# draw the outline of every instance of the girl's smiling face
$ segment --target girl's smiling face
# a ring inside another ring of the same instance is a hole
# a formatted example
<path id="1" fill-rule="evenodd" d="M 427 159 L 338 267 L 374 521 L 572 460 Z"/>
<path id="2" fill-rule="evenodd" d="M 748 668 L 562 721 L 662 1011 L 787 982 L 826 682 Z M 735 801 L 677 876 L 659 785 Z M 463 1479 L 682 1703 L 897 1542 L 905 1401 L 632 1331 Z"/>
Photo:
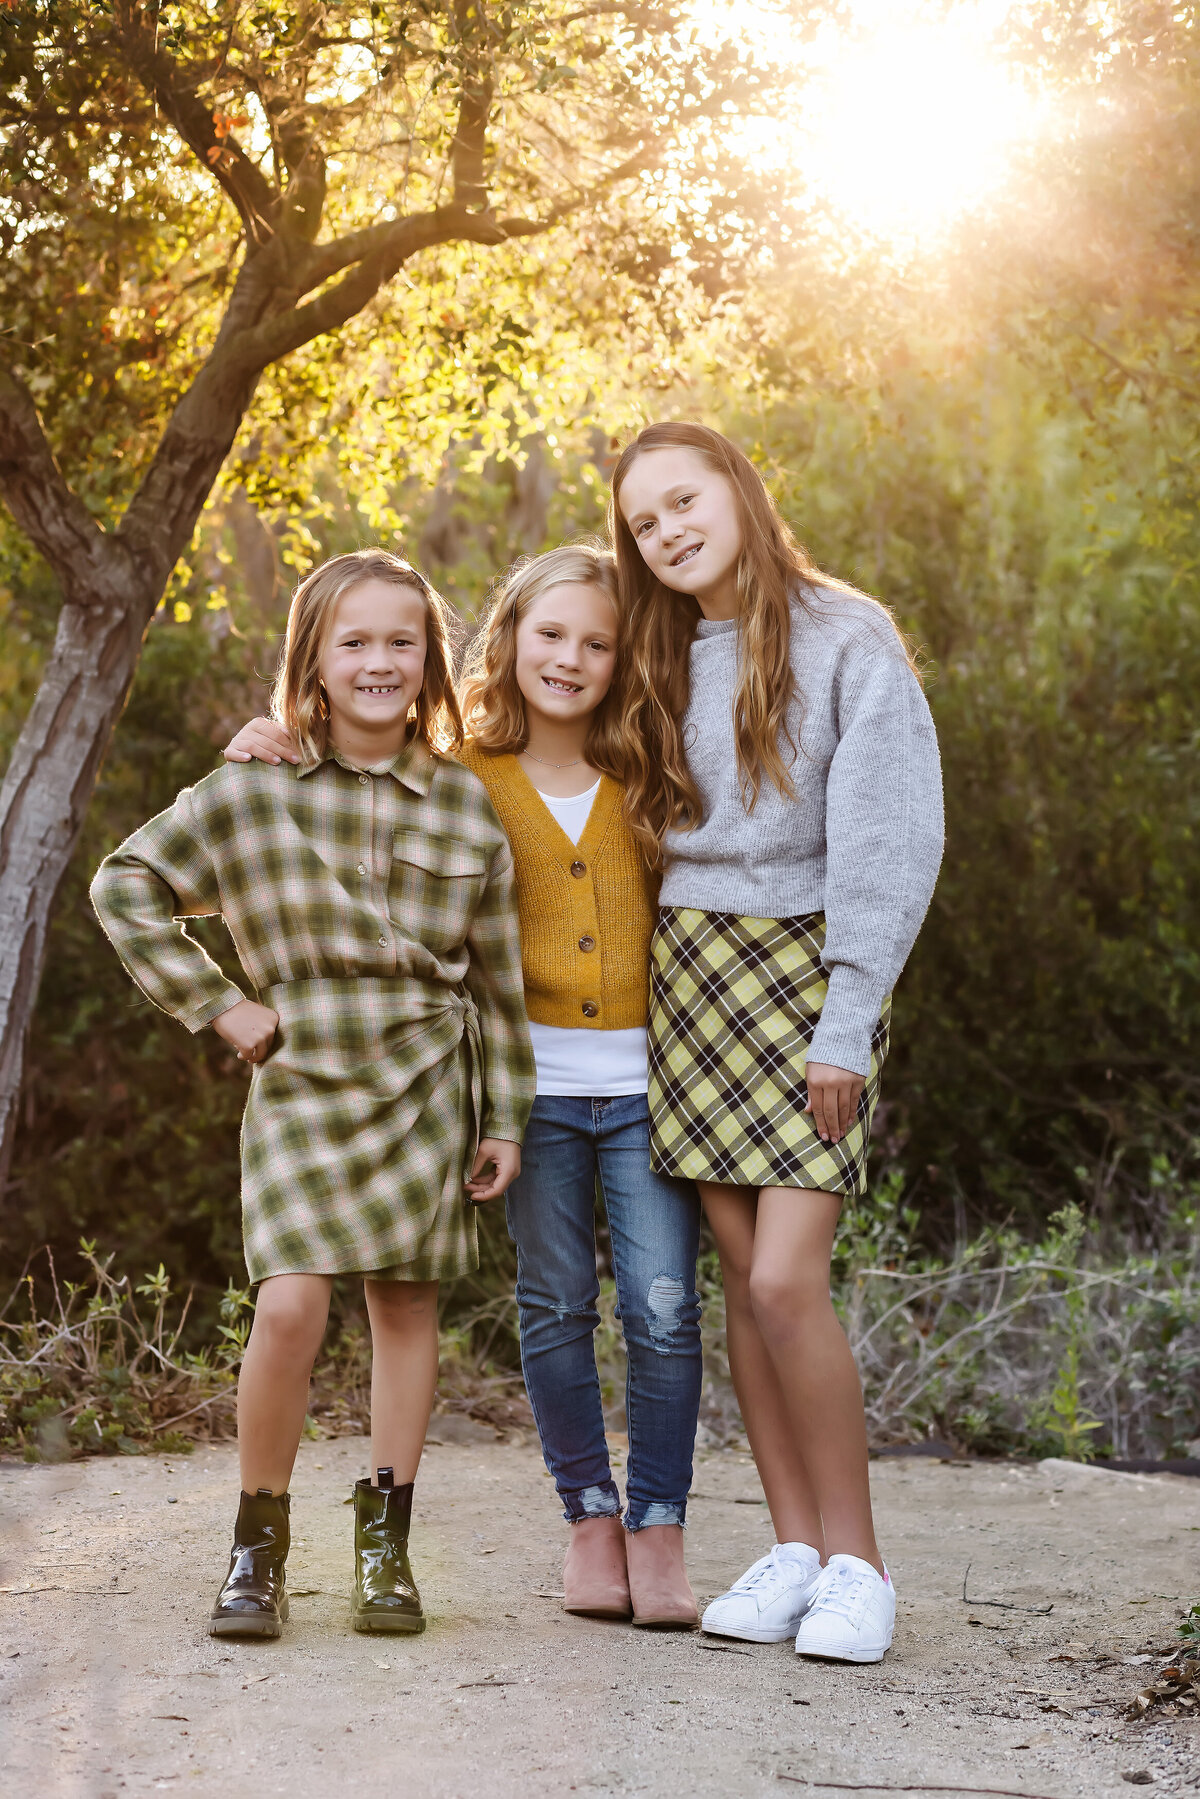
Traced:
<path id="1" fill-rule="evenodd" d="M 742 531 L 734 487 L 694 450 L 681 446 L 642 451 L 634 460 L 620 488 L 617 506 L 648 568 L 666 588 L 695 597 L 708 617 L 733 617 L 737 609 L 736 571 L 742 548 Z"/>
<path id="2" fill-rule="evenodd" d="M 558 723 L 574 722 L 591 714 L 606 696 L 614 674 L 618 632 L 617 617 L 612 602 L 602 590 L 587 583 L 564 583 L 546 590 L 531 602 L 516 624 L 515 680 L 528 708 L 539 716 Z"/>
<path id="3" fill-rule="evenodd" d="M 420 693 L 424 677 L 426 649 L 426 618 L 424 598 L 415 588 L 373 578 L 352 586 L 336 602 L 321 657 L 320 676 L 329 703 L 331 733 L 345 752 L 353 754 L 372 738 L 388 749 L 393 738 L 402 743 L 408 712 Z"/>

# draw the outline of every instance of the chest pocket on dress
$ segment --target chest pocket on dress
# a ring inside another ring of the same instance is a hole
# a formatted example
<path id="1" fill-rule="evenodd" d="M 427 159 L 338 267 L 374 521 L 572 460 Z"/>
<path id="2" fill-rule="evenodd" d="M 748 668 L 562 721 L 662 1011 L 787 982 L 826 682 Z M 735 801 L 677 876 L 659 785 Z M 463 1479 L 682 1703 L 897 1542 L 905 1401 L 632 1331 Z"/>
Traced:
<path id="1" fill-rule="evenodd" d="M 488 865 L 484 851 L 459 839 L 430 833 L 398 832 L 394 834 L 392 870 L 389 885 L 389 915 L 402 930 L 435 953 L 449 952 L 462 944 L 484 890 Z"/>

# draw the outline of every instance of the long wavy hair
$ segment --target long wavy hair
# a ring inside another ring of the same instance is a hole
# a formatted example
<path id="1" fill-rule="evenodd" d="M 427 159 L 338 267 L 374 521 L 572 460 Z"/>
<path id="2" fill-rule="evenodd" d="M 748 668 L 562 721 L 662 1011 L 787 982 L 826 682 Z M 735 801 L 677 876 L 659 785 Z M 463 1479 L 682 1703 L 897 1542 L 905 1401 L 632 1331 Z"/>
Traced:
<path id="1" fill-rule="evenodd" d="M 415 731 L 434 752 L 457 750 L 463 740 L 463 724 L 453 684 L 454 637 L 459 628 L 457 616 L 421 573 L 401 557 L 380 547 L 338 555 L 309 574 L 294 592 L 289 613 L 284 649 L 272 690 L 271 715 L 289 731 L 306 765 L 318 762 L 326 754 L 330 713 L 320 676 L 321 659 L 337 602 L 352 588 L 373 579 L 415 591 L 425 603 L 426 653 L 422 687 L 408 715 Z"/>
<path id="2" fill-rule="evenodd" d="M 689 652 L 701 610 L 695 598 L 665 587 L 649 569 L 618 505 L 622 486 L 638 456 L 665 448 L 686 448 L 729 483 L 734 494 L 742 546 L 735 573 L 740 630 L 738 675 L 733 704 L 735 745 L 744 806 L 752 813 L 765 775 L 783 796 L 795 797 L 790 769 L 801 749 L 789 722 L 789 707 L 799 694 L 790 660 L 791 606 L 807 606 L 813 586 L 837 588 L 873 605 L 879 604 L 818 569 L 781 516 L 760 474 L 744 453 L 716 430 L 688 422 L 663 422 L 646 427 L 622 452 L 613 474 L 608 517 L 626 626 L 626 672 L 623 740 L 630 746 L 625 805 L 631 827 L 655 865 L 661 863 L 663 837 L 670 828 L 692 828 L 702 816 L 700 795 L 688 767 L 682 728 L 689 701 Z"/>
<path id="3" fill-rule="evenodd" d="M 615 559 L 606 546 L 586 541 L 567 545 L 517 563 L 498 583 L 488 613 L 470 646 L 460 687 L 460 700 L 465 729 L 476 744 L 489 753 L 521 753 L 528 741 L 528 724 L 525 701 L 516 678 L 517 625 L 535 601 L 553 588 L 566 584 L 593 585 L 611 600 L 620 627 L 621 617 Z M 589 764 L 622 781 L 628 759 L 622 726 L 623 702 L 620 677 L 622 654 L 618 638 L 617 663 L 610 689 L 593 714 L 583 749 Z"/>

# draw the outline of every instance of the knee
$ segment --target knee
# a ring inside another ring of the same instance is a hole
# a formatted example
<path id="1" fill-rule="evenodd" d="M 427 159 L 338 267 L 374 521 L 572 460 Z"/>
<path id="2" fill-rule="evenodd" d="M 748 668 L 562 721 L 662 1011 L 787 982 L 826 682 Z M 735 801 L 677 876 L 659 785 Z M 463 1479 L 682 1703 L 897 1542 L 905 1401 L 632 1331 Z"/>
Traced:
<path id="1" fill-rule="evenodd" d="M 437 1326 L 437 1288 L 436 1283 L 397 1282 L 372 1282 L 368 1284 L 367 1295 L 368 1312 L 373 1332 L 421 1333 Z"/>
<path id="2" fill-rule="evenodd" d="M 318 1309 L 295 1297 L 275 1298 L 265 1301 L 261 1296 L 254 1312 L 253 1335 L 270 1353 L 292 1361 L 313 1361 L 324 1334 L 326 1315 L 323 1307 Z"/>
<path id="3" fill-rule="evenodd" d="M 696 1294 L 680 1276 L 664 1272 L 656 1275 L 650 1282 L 644 1298 L 644 1313 L 645 1327 L 650 1346 L 656 1353 L 666 1356 L 686 1352 L 698 1342 L 699 1302 Z"/>
<path id="4" fill-rule="evenodd" d="M 748 1281 L 749 1304 L 760 1332 L 765 1338 L 774 1339 L 793 1336 L 815 1313 L 829 1308 L 831 1301 L 827 1281 L 794 1276 L 784 1277 L 771 1268 L 755 1266 L 750 1273 Z"/>
<path id="5" fill-rule="evenodd" d="M 599 1325 L 598 1293 L 573 1297 L 544 1291 L 539 1288 L 519 1286 L 517 1292 L 518 1309 L 525 1328 L 551 1328 L 570 1338 L 592 1334 Z"/>
<path id="6" fill-rule="evenodd" d="M 752 1309 L 751 1290 L 751 1258 L 731 1258 L 722 1254 L 721 1261 L 722 1283 L 727 1311 L 732 1310 L 748 1312 Z"/>

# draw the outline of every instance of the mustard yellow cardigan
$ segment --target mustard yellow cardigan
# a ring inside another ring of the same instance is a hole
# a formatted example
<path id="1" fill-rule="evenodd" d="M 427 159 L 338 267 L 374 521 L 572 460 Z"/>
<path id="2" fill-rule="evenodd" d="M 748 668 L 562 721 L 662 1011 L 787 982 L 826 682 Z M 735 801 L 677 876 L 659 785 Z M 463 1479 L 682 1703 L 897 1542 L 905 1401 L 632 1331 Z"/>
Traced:
<path id="1" fill-rule="evenodd" d="M 459 758 L 482 781 L 510 841 L 514 857 L 527 1014 L 532 1021 L 549 1026 L 605 1030 L 644 1026 L 647 1020 L 650 940 L 657 918 L 657 885 L 621 812 L 622 786 L 604 774 L 579 845 L 572 844 L 546 807 L 513 754 L 487 752 L 468 739 Z"/>

